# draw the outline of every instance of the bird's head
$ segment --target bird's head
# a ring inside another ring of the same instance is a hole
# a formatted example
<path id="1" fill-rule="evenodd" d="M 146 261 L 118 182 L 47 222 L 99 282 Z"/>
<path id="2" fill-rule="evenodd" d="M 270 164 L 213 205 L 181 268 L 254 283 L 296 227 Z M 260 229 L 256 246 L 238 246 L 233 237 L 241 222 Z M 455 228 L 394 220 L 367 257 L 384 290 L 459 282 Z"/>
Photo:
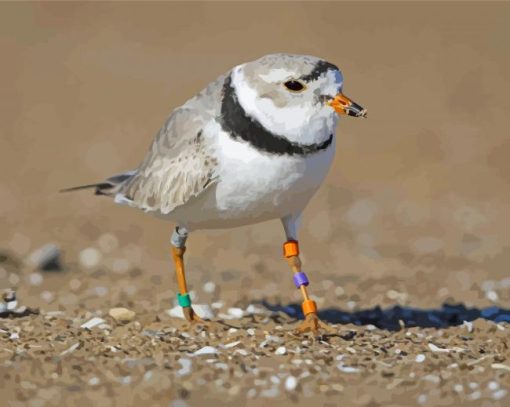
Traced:
<path id="1" fill-rule="evenodd" d="M 237 66 L 232 72 L 232 83 L 240 104 L 249 117 L 257 121 L 268 130 L 291 141 L 305 144 L 321 142 L 334 132 L 339 114 L 357 117 L 366 117 L 366 110 L 342 94 L 343 76 L 338 67 L 324 60 L 312 56 L 281 54 L 271 54 L 254 61 Z"/>

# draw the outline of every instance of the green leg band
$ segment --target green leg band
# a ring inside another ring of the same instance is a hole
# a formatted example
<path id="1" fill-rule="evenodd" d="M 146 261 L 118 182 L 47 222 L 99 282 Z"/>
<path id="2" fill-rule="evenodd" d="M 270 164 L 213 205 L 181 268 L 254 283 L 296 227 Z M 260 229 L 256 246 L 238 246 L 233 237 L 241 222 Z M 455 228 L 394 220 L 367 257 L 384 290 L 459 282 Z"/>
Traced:
<path id="1" fill-rule="evenodd" d="M 184 294 L 177 294 L 177 297 L 179 306 L 184 307 L 190 307 L 191 305 L 191 300 L 188 292 Z"/>

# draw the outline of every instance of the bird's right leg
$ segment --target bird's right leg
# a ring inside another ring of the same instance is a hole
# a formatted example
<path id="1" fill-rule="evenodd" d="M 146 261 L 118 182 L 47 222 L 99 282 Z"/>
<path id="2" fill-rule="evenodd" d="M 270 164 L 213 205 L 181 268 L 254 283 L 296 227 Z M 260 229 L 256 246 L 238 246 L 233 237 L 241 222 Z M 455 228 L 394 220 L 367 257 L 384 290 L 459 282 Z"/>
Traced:
<path id="1" fill-rule="evenodd" d="M 176 227 L 171 237 L 172 251 L 172 256 L 175 266 L 177 280 L 179 288 L 179 292 L 177 295 L 178 303 L 182 308 L 185 319 L 190 322 L 204 322 L 194 311 L 191 305 L 191 300 L 189 295 L 185 276 L 184 255 L 186 248 L 185 244 L 188 236 L 188 233 L 186 229 L 182 227 Z"/>
<path id="2" fill-rule="evenodd" d="M 301 292 L 303 297 L 302 309 L 305 317 L 304 321 L 297 328 L 297 333 L 311 332 L 315 335 L 322 331 L 330 333 L 334 333 L 335 329 L 329 326 L 318 318 L 316 302 L 310 298 L 307 288 L 309 284 L 308 278 L 302 270 L 301 261 L 299 257 L 299 245 L 297 239 L 297 229 L 299 217 L 293 216 L 282 218 L 282 223 L 284 227 L 287 239 L 283 246 L 283 253 L 293 273 L 293 279 L 296 286 Z"/>

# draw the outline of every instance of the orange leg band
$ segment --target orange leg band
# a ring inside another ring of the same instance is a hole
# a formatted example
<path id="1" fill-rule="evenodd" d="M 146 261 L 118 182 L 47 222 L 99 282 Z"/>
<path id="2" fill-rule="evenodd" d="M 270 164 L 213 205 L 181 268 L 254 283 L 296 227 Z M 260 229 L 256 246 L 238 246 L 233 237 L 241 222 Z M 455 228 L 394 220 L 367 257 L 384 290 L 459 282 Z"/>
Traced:
<path id="1" fill-rule="evenodd" d="M 295 256 L 299 256 L 299 245 L 297 241 L 293 240 L 289 240 L 283 244 L 283 256 L 287 258 Z"/>
<path id="2" fill-rule="evenodd" d="M 309 300 L 305 300 L 302 304 L 302 307 L 303 313 L 305 316 L 311 313 L 317 313 L 317 306 L 315 302 L 315 301 L 308 299 Z"/>

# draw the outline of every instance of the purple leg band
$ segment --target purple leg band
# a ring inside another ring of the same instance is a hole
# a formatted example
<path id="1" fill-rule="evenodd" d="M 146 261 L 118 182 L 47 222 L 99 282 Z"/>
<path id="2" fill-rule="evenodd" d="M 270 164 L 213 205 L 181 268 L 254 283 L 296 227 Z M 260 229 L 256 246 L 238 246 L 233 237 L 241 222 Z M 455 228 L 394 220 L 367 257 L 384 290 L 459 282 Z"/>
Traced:
<path id="1" fill-rule="evenodd" d="M 299 273 L 295 273 L 293 277 L 294 282 L 297 288 L 300 288 L 301 285 L 308 286 L 309 284 L 308 278 L 304 272 L 297 272 Z"/>

